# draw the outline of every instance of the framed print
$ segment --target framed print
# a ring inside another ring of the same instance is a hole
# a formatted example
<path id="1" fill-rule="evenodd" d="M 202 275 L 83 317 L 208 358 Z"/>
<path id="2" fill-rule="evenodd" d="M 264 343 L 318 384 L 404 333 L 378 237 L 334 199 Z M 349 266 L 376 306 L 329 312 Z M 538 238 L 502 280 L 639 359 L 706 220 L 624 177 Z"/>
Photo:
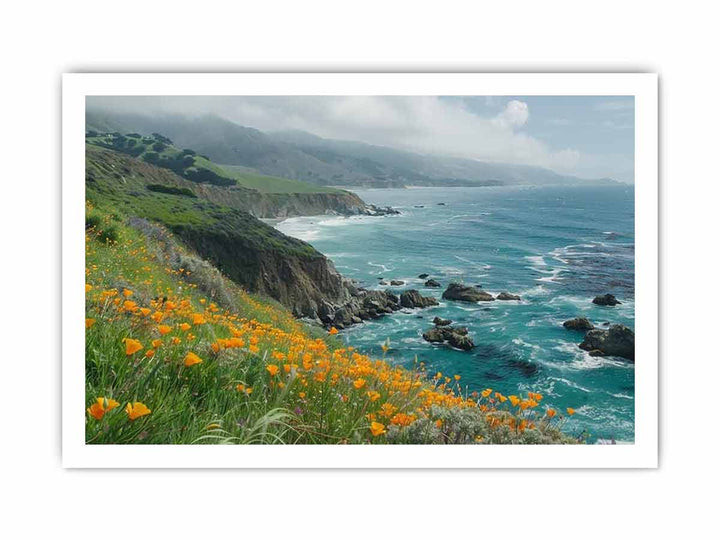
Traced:
<path id="1" fill-rule="evenodd" d="M 509 467 L 656 467 L 658 410 L 658 265 L 657 77 L 650 74 L 327 73 L 154 74 L 83 74 L 63 77 L 63 460 L 65 467 L 460 468 Z"/>

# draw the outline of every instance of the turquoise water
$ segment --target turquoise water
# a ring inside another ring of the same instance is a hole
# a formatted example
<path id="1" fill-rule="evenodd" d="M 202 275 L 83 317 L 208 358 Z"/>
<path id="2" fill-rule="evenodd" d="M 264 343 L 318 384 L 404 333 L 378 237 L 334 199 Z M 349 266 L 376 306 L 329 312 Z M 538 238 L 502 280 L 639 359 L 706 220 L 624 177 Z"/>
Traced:
<path id="1" fill-rule="evenodd" d="M 330 216 L 288 219 L 277 226 L 282 232 L 305 240 L 332 259 L 339 271 L 368 288 L 379 288 L 378 278 L 404 280 L 406 285 L 391 290 L 415 288 L 440 300 L 439 306 L 423 310 L 407 310 L 342 331 L 345 341 L 369 354 L 382 355 L 381 344 L 388 337 L 392 346 L 387 355 L 393 361 L 407 365 L 417 357 L 428 365 L 428 370 L 460 375 L 471 391 L 489 388 L 509 394 L 530 390 L 544 394 L 544 403 L 562 410 L 572 406 L 577 412 L 567 423 L 567 432 L 588 434 L 590 439 L 634 440 L 634 366 L 617 358 L 591 357 L 577 347 L 583 335 L 562 328 L 562 321 L 584 315 L 601 328 L 604 322 L 621 323 L 634 328 L 634 190 L 630 187 L 500 187 L 496 188 L 437 188 L 356 190 L 367 203 L 392 206 L 403 212 L 400 216 L 346 218 Z M 463 352 L 425 342 L 421 336 L 436 315 L 468 327 L 477 347 L 471 351 Z M 481 286 L 493 295 L 503 291 L 521 295 L 522 301 L 471 304 L 441 300 L 442 290 L 452 280 Z M 609 291 L 624 303 L 613 308 L 594 306 L 591 298 Z M 442 283 L 442 289 L 425 288 L 420 273 L 427 273 Z"/>

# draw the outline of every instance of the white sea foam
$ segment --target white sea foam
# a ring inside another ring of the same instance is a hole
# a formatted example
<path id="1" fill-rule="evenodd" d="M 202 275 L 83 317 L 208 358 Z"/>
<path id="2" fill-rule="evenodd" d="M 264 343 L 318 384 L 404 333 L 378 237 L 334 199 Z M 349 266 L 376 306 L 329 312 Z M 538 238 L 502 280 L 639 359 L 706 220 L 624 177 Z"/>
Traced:
<path id="1" fill-rule="evenodd" d="M 563 268 L 555 268 L 549 271 L 548 270 L 548 275 L 544 276 L 545 277 L 536 278 L 535 281 L 546 283 L 558 283 L 561 279 L 560 274 L 566 270 Z"/>
<path id="2" fill-rule="evenodd" d="M 590 389 L 582 386 L 570 380 L 560 377 L 550 377 L 547 379 L 551 380 L 556 381 L 567 386 L 587 393 L 591 393 L 593 391 Z"/>
<path id="3" fill-rule="evenodd" d="M 610 357 L 592 356 L 586 351 L 580 349 L 576 343 L 562 341 L 558 341 L 556 345 L 551 348 L 574 356 L 573 362 L 551 362 L 552 366 L 560 369 L 581 370 L 595 369 L 607 367 L 632 368 L 632 364 Z"/>
<path id="4" fill-rule="evenodd" d="M 535 350 L 541 350 L 541 348 L 539 345 L 526 342 L 522 339 L 520 338 L 516 338 L 512 340 L 514 344 Z"/>
<path id="5" fill-rule="evenodd" d="M 382 269 L 381 270 L 377 272 L 371 272 L 374 274 L 379 274 L 385 272 L 389 272 L 393 271 L 393 269 L 381 263 L 375 263 L 368 261 L 368 265 L 375 267 Z"/>
<path id="6" fill-rule="evenodd" d="M 627 395 L 623 394 L 617 394 L 609 393 L 612 397 L 621 398 L 623 399 L 634 400 L 634 397 L 632 396 Z"/>
<path id="7" fill-rule="evenodd" d="M 545 261 L 543 256 L 525 256 L 524 258 L 532 263 L 536 266 L 547 266 L 547 264 Z"/>
<path id="8" fill-rule="evenodd" d="M 542 285 L 537 285 L 535 287 L 523 290 L 518 293 L 521 297 L 528 297 L 545 296 L 549 294 L 549 290 Z"/>

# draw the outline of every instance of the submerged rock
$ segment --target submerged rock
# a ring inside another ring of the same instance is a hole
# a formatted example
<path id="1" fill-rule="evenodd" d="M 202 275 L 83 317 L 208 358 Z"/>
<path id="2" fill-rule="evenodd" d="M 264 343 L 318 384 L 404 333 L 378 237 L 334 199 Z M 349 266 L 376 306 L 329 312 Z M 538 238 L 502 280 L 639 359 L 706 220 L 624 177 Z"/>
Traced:
<path id="1" fill-rule="evenodd" d="M 510 301 L 511 300 L 521 300 L 521 297 L 517 295 L 512 294 L 505 292 L 501 292 L 496 298 L 496 300 Z"/>
<path id="2" fill-rule="evenodd" d="M 476 287 L 468 286 L 458 283 L 450 283 L 447 288 L 443 293 L 442 297 L 443 299 L 463 301 L 467 302 L 490 301 L 494 301 L 495 299 L 492 295 Z"/>
<path id="3" fill-rule="evenodd" d="M 421 279 L 425 279 L 429 277 L 429 274 L 427 273 L 423 273 L 417 276 L 419 277 L 417 278 Z"/>
<path id="4" fill-rule="evenodd" d="M 582 349 L 588 351 L 595 356 L 600 355 L 618 356 L 634 362 L 634 354 L 635 350 L 634 339 L 634 332 L 626 326 L 619 324 L 614 324 L 608 330 L 600 329 L 595 329 L 588 331 L 583 342 L 578 346 Z"/>
<path id="5" fill-rule="evenodd" d="M 411 289 L 401 293 L 400 298 L 400 306 L 407 308 L 423 308 L 431 306 L 438 305 L 438 301 L 432 297 L 424 297 L 416 289 Z"/>
<path id="6" fill-rule="evenodd" d="M 607 294 L 601 295 L 595 297 L 591 303 L 602 306 L 614 306 L 622 303 L 617 300 L 615 296 L 611 294 Z"/>
<path id="7" fill-rule="evenodd" d="M 578 317 L 573 319 L 565 321 L 563 325 L 566 329 L 584 331 L 590 330 L 594 329 L 594 325 L 585 317 Z"/>
<path id="8" fill-rule="evenodd" d="M 424 285 L 427 287 L 438 288 L 442 287 L 441 286 L 441 284 L 437 281 L 436 280 L 431 278 L 432 279 L 427 280 Z"/>
<path id="9" fill-rule="evenodd" d="M 398 280 L 391 280 L 390 283 L 391 286 L 399 286 L 404 285 L 404 281 Z"/>

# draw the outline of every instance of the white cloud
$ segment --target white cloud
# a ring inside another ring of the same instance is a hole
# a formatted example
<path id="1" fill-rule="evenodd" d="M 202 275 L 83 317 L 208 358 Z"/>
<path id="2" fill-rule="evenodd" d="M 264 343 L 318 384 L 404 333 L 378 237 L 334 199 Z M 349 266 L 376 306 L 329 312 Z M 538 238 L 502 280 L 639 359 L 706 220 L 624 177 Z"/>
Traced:
<path id="1" fill-rule="evenodd" d="M 520 127 L 524 125 L 527 121 L 529 116 L 529 109 L 527 103 L 516 100 L 510 100 L 507 104 L 504 110 L 495 118 L 495 122 L 499 125 L 503 126 Z"/>

